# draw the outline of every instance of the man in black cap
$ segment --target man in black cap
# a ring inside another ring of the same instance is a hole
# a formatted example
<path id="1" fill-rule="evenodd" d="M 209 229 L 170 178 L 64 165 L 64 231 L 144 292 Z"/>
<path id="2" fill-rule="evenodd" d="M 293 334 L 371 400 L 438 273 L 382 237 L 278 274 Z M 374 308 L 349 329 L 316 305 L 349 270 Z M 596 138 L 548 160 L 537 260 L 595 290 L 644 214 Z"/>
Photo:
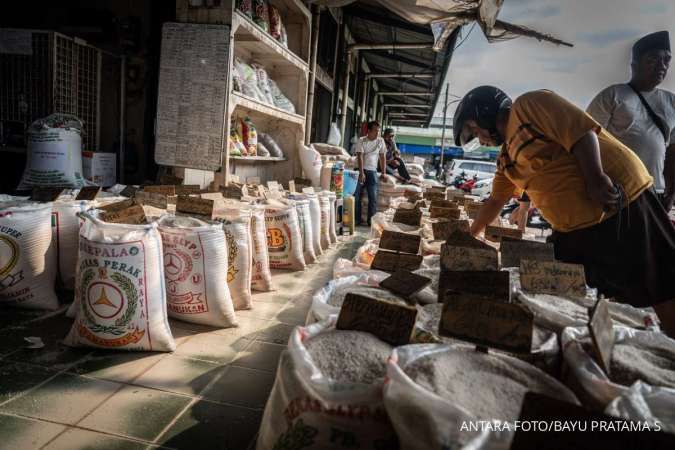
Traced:
<path id="1" fill-rule="evenodd" d="M 634 44 L 632 52 L 632 77 L 629 83 L 612 85 L 599 93 L 588 107 L 587 112 L 606 129 L 639 156 L 654 179 L 654 189 L 666 210 L 670 211 L 675 200 L 675 94 L 656 87 L 664 81 L 671 62 L 671 56 L 669 35 L 667 31 L 660 31 L 643 37 Z"/>

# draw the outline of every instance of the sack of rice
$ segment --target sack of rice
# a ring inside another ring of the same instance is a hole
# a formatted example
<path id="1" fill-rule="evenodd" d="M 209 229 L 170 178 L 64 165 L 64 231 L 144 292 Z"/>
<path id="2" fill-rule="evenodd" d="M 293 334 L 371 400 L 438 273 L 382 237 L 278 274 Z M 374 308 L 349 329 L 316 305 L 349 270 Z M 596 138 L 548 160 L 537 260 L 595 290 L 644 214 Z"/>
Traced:
<path id="1" fill-rule="evenodd" d="M 323 254 L 323 250 L 321 244 L 321 207 L 318 194 L 305 194 L 309 202 L 310 214 L 312 226 L 312 238 L 314 251 L 317 257 Z"/>
<path id="2" fill-rule="evenodd" d="M 80 235 L 80 226 L 81 220 L 76 214 L 86 211 L 92 207 L 93 202 L 84 200 L 74 200 L 72 196 L 61 196 L 53 203 L 52 210 L 52 238 L 56 247 L 57 261 L 57 273 L 62 286 L 66 289 L 71 290 L 75 289 L 75 274 L 77 267 L 77 245 Z"/>
<path id="3" fill-rule="evenodd" d="M 218 211 L 214 211 L 214 220 L 222 224 L 225 234 L 228 251 L 228 260 L 227 281 L 235 310 L 250 309 L 252 305 L 251 287 L 252 273 L 252 261 L 253 257 L 251 229 L 252 210 L 248 205 L 240 202 L 229 202 L 219 205 Z"/>
<path id="4" fill-rule="evenodd" d="M 365 241 L 363 245 L 358 249 L 354 258 L 353 259 L 354 263 L 361 267 L 365 269 L 369 269 L 379 249 L 379 239 L 372 239 Z"/>
<path id="5" fill-rule="evenodd" d="M 30 125 L 28 132 L 28 146 L 26 167 L 18 190 L 29 189 L 34 186 L 82 187 L 85 183 L 82 174 L 82 152 L 81 131 L 84 125 L 76 116 L 65 114 L 53 114 L 45 118 L 37 120 Z"/>
<path id="6" fill-rule="evenodd" d="M 311 218 L 310 205 L 309 200 L 300 198 L 302 197 L 293 196 L 292 199 L 295 203 L 296 210 L 301 231 L 303 246 L 303 254 L 306 264 L 313 264 L 318 259 L 314 250 L 313 235 L 313 228 Z"/>
<path id="7" fill-rule="evenodd" d="M 462 429 L 462 424 L 478 420 L 515 422 L 518 418 L 523 398 L 528 391 L 546 395 L 572 403 L 577 403 L 574 394 L 562 384 L 529 364 L 505 355 L 476 352 L 472 346 L 454 345 L 423 344 L 397 347 L 388 362 L 387 375 L 389 382 L 384 385 L 384 403 L 400 441 L 401 448 L 417 450 L 436 448 L 508 449 L 513 436 L 513 428 L 492 431 L 487 427 L 478 427 L 477 431 L 470 429 Z"/>
<path id="8" fill-rule="evenodd" d="M 329 233 L 329 239 L 331 244 L 335 244 L 338 243 L 336 226 L 337 218 L 336 206 L 337 194 L 331 191 L 327 193 L 330 200 L 330 210 Z"/>
<path id="9" fill-rule="evenodd" d="M 536 324 L 560 334 L 567 327 L 581 327 L 588 323 L 588 309 L 594 305 L 596 300 L 590 296 L 586 298 L 571 298 L 547 294 L 535 294 L 518 290 L 516 295 L 519 302 L 525 304 L 534 314 L 535 324 Z M 652 308 L 641 309 L 625 304 L 609 302 L 609 311 L 614 323 L 640 329 L 659 330 L 658 319 Z"/>
<path id="10" fill-rule="evenodd" d="M 360 275 L 366 273 L 381 274 L 384 278 L 380 278 L 382 279 L 386 278 L 389 275 L 385 272 L 376 270 L 371 270 L 368 268 L 363 267 L 359 265 L 353 261 L 343 258 L 338 258 L 333 266 L 333 278 L 335 279 L 342 278 L 353 275 Z"/>
<path id="11" fill-rule="evenodd" d="M 268 201 L 265 212 L 265 216 L 270 267 L 274 269 L 280 269 L 297 271 L 304 270 L 306 266 L 303 254 L 303 243 L 298 216 L 293 200 L 288 204 L 284 205 L 280 204 L 271 205 Z"/>
<path id="12" fill-rule="evenodd" d="M 675 340 L 669 338 L 665 335 L 657 332 L 637 330 L 622 326 L 614 326 L 615 342 L 611 357 L 609 378 L 594 359 L 590 334 L 587 327 L 582 327 L 569 327 L 564 330 L 561 338 L 565 363 L 581 389 L 578 397 L 590 406 L 604 408 L 614 399 L 626 393 L 631 385 L 638 381 L 675 396 Z M 672 412 L 675 407 L 673 402 L 669 415 L 662 418 L 673 426 L 675 422 Z"/>
<path id="13" fill-rule="evenodd" d="M 281 355 L 274 386 L 265 408 L 257 441 L 257 450 L 265 450 L 275 448 L 297 448 L 321 450 L 345 448 L 345 439 L 349 439 L 349 448 L 360 449 L 397 449 L 396 437 L 382 405 L 382 390 L 387 360 L 393 347 L 368 333 L 334 330 L 335 318 L 305 327 L 296 327 L 291 336 L 288 347 Z"/>
<path id="14" fill-rule="evenodd" d="M 269 261 L 269 255 L 267 245 L 267 238 L 265 222 L 265 207 L 262 205 L 252 205 L 251 231 L 253 252 L 252 255 L 252 269 L 251 288 L 256 291 L 267 292 L 273 290 L 272 285 L 272 278 Z"/>
<path id="15" fill-rule="evenodd" d="M 16 200 L 0 202 L 0 303 L 21 308 L 55 310 L 59 305 L 54 290 L 54 284 L 56 272 L 56 249 L 53 241 L 51 223 L 52 203 L 38 203 L 27 201 Z"/>
<path id="16" fill-rule="evenodd" d="M 378 271 L 369 271 L 365 273 L 332 280 L 325 286 L 315 293 L 312 299 L 312 304 L 308 313 L 306 323 L 312 323 L 326 320 L 330 315 L 338 315 L 347 293 L 351 292 L 381 298 L 398 301 L 403 300 L 385 290 L 378 288 L 380 282 L 389 276 L 387 273 Z"/>
<path id="17" fill-rule="evenodd" d="M 159 221 L 159 229 L 162 239 L 164 267 L 169 316 L 183 321 L 218 327 L 231 327 L 236 325 L 235 315 L 229 289 L 226 282 L 226 274 L 228 269 L 227 254 L 228 250 L 223 229 L 220 224 L 209 224 L 198 219 L 190 217 L 166 216 Z"/>
<path id="18" fill-rule="evenodd" d="M 635 422 L 649 423 L 653 429 L 660 429 L 671 434 L 675 433 L 675 418 L 672 413 L 675 409 L 675 390 L 655 387 L 640 381 L 637 381 L 619 396 L 612 400 L 603 413 L 613 416 L 626 419 Z"/>
<path id="19" fill-rule="evenodd" d="M 78 267 L 75 294 L 77 311 L 74 323 L 64 342 L 68 345 L 77 347 L 84 346 L 110 349 L 148 351 L 173 351 L 175 347 L 167 317 L 162 241 L 156 223 L 144 225 L 133 225 L 106 223 L 87 213 L 80 213 L 83 222 L 80 232 Z"/>
<path id="20" fill-rule="evenodd" d="M 324 251 L 329 249 L 331 243 L 330 236 L 331 205 L 330 196 L 325 192 L 323 192 L 318 195 L 319 199 L 320 209 L 321 214 L 320 221 L 320 240 L 321 246 Z"/>

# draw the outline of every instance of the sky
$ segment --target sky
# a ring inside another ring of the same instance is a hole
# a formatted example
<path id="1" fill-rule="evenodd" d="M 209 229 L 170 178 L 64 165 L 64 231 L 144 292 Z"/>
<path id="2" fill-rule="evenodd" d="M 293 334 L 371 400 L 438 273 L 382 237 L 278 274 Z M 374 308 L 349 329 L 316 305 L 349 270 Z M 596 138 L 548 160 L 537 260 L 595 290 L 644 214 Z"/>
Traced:
<path id="1" fill-rule="evenodd" d="M 604 88 L 612 84 L 628 82 L 630 75 L 630 51 L 633 43 L 640 37 L 651 32 L 662 30 L 670 30 L 672 44 L 675 48 L 675 0 L 506 0 L 498 18 L 508 22 L 524 25 L 553 35 L 574 44 L 573 49 L 523 37 L 508 41 L 489 44 L 478 25 L 463 43 L 456 48 L 449 70 L 450 93 L 461 97 L 472 88 L 484 84 L 495 85 L 514 98 L 527 91 L 544 88 L 552 90 L 585 109 L 595 95 Z M 675 70 L 671 71 L 661 87 L 675 92 Z M 469 33 L 470 25 L 463 28 L 458 44 Z M 442 105 L 437 105 L 435 115 L 442 118 Z M 448 118 L 452 117 L 456 104 L 448 107 Z"/>

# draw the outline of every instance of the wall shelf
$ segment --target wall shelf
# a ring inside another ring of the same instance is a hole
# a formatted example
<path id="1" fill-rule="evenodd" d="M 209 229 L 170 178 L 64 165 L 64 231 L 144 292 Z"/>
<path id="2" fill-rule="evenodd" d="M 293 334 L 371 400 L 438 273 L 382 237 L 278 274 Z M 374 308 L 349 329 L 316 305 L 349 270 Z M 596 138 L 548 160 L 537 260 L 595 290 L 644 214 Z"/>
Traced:
<path id="1" fill-rule="evenodd" d="M 273 157 L 251 156 L 230 156 L 230 159 L 239 162 L 254 163 L 277 162 L 282 162 L 287 160 L 283 157 Z"/>
<path id="2" fill-rule="evenodd" d="M 305 125 L 305 117 L 281 109 L 275 106 L 267 104 L 236 91 L 232 91 L 230 95 L 231 97 L 231 102 L 235 108 L 241 108 L 248 111 L 254 111 L 272 118 L 289 122 L 298 125 Z"/>

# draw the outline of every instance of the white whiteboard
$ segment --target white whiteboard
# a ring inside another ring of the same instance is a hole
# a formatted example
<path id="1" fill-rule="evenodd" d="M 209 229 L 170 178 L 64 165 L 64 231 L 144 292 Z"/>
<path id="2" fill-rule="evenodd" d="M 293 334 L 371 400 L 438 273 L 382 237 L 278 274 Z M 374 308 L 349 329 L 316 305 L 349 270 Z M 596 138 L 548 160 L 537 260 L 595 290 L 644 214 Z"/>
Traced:
<path id="1" fill-rule="evenodd" d="M 226 25 L 175 23 L 163 24 L 159 77 L 157 112 L 155 128 L 155 162 L 161 165 L 185 167 L 213 171 L 221 169 L 224 139 L 224 118 L 228 78 L 230 27 Z"/>

